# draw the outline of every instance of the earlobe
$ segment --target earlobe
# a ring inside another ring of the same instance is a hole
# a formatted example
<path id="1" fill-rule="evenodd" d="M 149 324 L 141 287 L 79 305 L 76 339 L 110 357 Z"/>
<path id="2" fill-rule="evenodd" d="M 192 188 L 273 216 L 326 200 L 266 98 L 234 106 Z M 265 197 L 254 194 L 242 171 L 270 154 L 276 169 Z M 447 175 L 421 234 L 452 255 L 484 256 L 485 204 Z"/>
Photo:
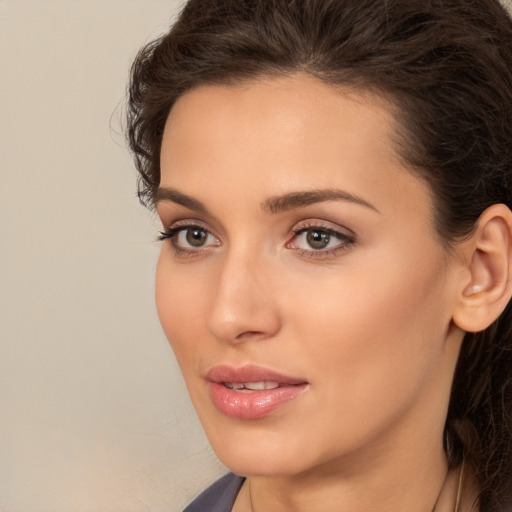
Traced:
<path id="1" fill-rule="evenodd" d="M 464 272 L 465 281 L 461 283 L 461 291 L 453 317 L 454 323 L 461 329 L 468 332 L 476 332 L 484 330 L 496 320 L 505 308 L 512 295 L 512 212 L 504 204 L 496 204 L 485 210 L 478 220 L 477 227 L 469 239 L 463 243 L 463 249 L 466 253 L 464 259 L 468 272 Z"/>

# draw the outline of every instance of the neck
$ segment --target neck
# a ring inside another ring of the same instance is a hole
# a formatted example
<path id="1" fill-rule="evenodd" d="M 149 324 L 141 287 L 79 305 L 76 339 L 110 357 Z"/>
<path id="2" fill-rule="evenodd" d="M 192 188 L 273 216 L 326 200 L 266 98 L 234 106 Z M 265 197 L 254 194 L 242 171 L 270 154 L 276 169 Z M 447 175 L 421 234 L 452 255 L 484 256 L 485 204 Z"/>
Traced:
<path id="1" fill-rule="evenodd" d="M 446 492 L 441 493 L 447 472 L 446 462 L 442 447 L 438 447 L 437 453 L 424 458 L 419 464 L 417 459 L 413 465 L 404 463 L 399 464 L 396 460 L 391 464 L 373 460 L 372 468 L 363 473 L 343 471 L 330 465 L 302 474 L 286 477 L 248 477 L 233 512 L 258 512 L 271 510 L 275 512 L 311 512 L 319 510 L 326 512 L 361 512 L 365 511 L 394 512 L 398 510 L 407 510 L 411 512 L 431 512 L 435 507 L 435 512 L 453 512 L 454 508 L 449 508 L 450 496 Z M 451 483 L 453 479 L 450 475 L 446 483 Z"/>
<path id="2" fill-rule="evenodd" d="M 254 512 L 269 510 L 276 512 L 310 512 L 321 509 L 325 512 L 337 512 L 341 510 L 353 512 L 360 512 L 377 509 L 381 512 L 396 512 L 398 503 L 400 503 L 399 509 L 417 512 L 432 512 L 445 478 L 446 470 L 441 460 L 436 478 L 432 478 L 426 471 L 408 472 L 400 477 L 396 471 L 391 479 L 386 476 L 386 471 L 372 473 L 363 478 L 342 479 L 333 477 L 316 479 L 310 477 L 279 479 L 259 479 L 249 480 L 248 487 Z M 435 512 L 445 512 L 439 507 Z"/>

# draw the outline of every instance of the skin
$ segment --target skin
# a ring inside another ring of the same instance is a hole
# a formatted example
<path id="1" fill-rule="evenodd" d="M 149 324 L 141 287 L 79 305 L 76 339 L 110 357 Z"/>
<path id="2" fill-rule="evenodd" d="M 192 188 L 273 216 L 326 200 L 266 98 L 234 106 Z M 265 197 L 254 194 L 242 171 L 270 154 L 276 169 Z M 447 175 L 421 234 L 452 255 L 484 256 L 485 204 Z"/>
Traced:
<path id="1" fill-rule="evenodd" d="M 311 511 L 431 511 L 442 488 L 436 511 L 453 510 L 457 472 L 447 472 L 442 436 L 450 388 L 463 333 L 453 322 L 466 262 L 457 251 L 446 252 L 434 230 L 432 199 L 427 184 L 405 167 L 394 151 L 395 120 L 383 99 L 331 87 L 311 78 L 298 76 L 253 81 L 238 86 L 202 86 L 182 96 L 172 109 L 165 128 L 161 156 L 161 188 L 175 190 L 200 203 L 177 204 L 175 195 L 162 193 L 156 207 L 164 229 L 180 227 L 182 231 L 163 241 L 156 276 L 156 301 L 160 320 L 178 361 L 192 401 L 213 448 L 226 467 L 248 477 L 233 510 Z M 303 394 L 274 413 L 257 420 L 234 419 L 221 414 L 210 400 L 205 373 L 218 363 L 236 366 L 255 364 L 307 380 L 309 386 Z M 273 212 L 261 207 L 274 197 L 299 192 L 325 189 L 343 191 L 361 200 L 331 199 Z M 309 246 L 306 232 L 294 233 L 297 229 L 336 230 L 341 237 L 331 236 L 327 251 Z M 186 225 L 199 226 L 207 236 L 204 246 L 191 246 L 186 240 Z"/>

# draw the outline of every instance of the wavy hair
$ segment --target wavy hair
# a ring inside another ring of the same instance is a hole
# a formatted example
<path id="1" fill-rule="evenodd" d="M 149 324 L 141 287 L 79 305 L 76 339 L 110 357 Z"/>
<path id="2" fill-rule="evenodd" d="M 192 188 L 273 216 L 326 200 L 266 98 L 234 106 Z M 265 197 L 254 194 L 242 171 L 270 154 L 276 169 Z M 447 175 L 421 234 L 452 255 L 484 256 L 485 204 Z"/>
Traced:
<path id="1" fill-rule="evenodd" d="M 260 76 L 280 76 L 302 72 L 330 84 L 377 92 L 387 98 L 394 107 L 400 130 L 396 149 L 411 169 L 428 182 L 434 195 L 436 229 L 441 240 L 448 246 L 472 232 L 481 213 L 492 204 L 503 203 L 512 208 L 512 22 L 500 0 L 190 0 L 169 32 L 143 48 L 132 65 L 128 102 L 128 138 L 139 174 L 139 199 L 148 207 L 154 206 L 154 195 L 160 181 L 160 149 L 165 122 L 174 103 L 182 94 L 203 84 L 236 83 Z M 512 502 L 512 309 L 510 304 L 497 321 L 485 331 L 465 336 L 454 379 L 445 431 L 448 460 L 456 467 L 464 456 L 478 480 L 480 512 L 503 512 Z"/>

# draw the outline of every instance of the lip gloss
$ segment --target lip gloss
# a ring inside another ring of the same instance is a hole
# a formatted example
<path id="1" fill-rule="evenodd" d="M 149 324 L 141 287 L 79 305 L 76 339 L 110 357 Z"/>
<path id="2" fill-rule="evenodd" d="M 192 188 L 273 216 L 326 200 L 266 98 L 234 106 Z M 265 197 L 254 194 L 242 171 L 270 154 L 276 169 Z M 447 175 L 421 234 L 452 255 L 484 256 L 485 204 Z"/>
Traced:
<path id="1" fill-rule="evenodd" d="M 246 366 L 239 368 L 235 368 L 227 366 L 216 366 L 209 371 L 207 375 L 209 381 L 209 392 L 213 403 L 222 414 L 237 419 L 250 420 L 265 417 L 302 394 L 308 388 L 308 383 L 302 379 L 285 376 L 271 370 L 256 366 Z"/>
<path id="2" fill-rule="evenodd" d="M 247 420 L 261 418 L 270 414 L 275 410 L 300 395 L 305 389 L 307 384 L 278 387 L 270 390 L 252 391 L 246 393 L 230 389 L 221 384 L 212 382 L 209 386 L 210 395 L 214 404 L 220 412 L 230 417 Z"/>

